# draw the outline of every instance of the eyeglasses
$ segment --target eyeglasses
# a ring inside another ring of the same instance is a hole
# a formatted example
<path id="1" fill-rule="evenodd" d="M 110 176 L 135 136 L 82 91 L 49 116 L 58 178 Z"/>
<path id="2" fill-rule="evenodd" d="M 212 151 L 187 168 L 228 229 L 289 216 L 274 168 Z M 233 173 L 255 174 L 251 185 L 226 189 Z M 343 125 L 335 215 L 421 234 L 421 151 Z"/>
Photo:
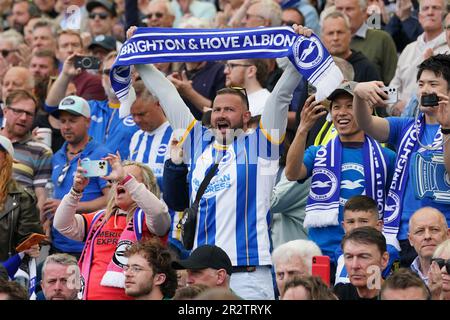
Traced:
<path id="1" fill-rule="evenodd" d="M 103 69 L 102 72 L 103 75 L 108 75 L 109 76 L 111 69 Z"/>
<path id="2" fill-rule="evenodd" d="M 248 14 L 248 12 L 245 16 L 245 19 L 248 20 L 252 18 L 261 19 L 261 20 L 265 20 L 265 17 L 264 17 L 260 15 L 252 14 Z"/>
<path id="3" fill-rule="evenodd" d="M 249 64 L 242 64 L 230 63 L 226 63 L 225 66 L 225 68 L 227 68 L 231 70 L 236 67 L 249 67 L 253 65 Z"/>
<path id="4" fill-rule="evenodd" d="M 14 107 L 6 107 L 14 113 L 14 115 L 18 116 L 22 116 L 24 113 L 27 117 L 34 118 L 35 115 L 36 114 L 25 110 L 13 108 Z"/>
<path id="5" fill-rule="evenodd" d="M 104 20 L 108 18 L 109 16 L 109 14 L 107 13 L 90 13 L 89 16 L 90 19 L 94 19 L 98 16 L 101 20 Z"/>
<path id="6" fill-rule="evenodd" d="M 450 259 L 444 260 L 446 259 L 438 258 L 434 258 L 430 260 L 433 262 L 434 260 L 438 265 L 441 270 L 444 266 L 446 267 L 446 271 L 449 275 L 450 273 Z"/>
<path id="7" fill-rule="evenodd" d="M 160 12 L 156 12 L 154 13 L 150 13 L 145 16 L 149 19 L 152 19 L 153 17 L 153 16 L 158 19 L 162 18 L 164 15 L 165 14 Z"/>
<path id="8" fill-rule="evenodd" d="M 13 52 L 17 52 L 19 50 L 14 49 L 12 50 L 2 49 L 1 52 L 1 56 L 2 54 L 3 58 L 6 58 L 9 54 Z"/>
<path id="9" fill-rule="evenodd" d="M 147 269 L 139 267 L 139 266 L 134 265 L 128 266 L 130 265 L 124 265 L 123 267 L 123 271 L 124 273 L 127 272 L 134 274 L 138 273 L 142 271 L 152 271 L 151 269 Z"/>

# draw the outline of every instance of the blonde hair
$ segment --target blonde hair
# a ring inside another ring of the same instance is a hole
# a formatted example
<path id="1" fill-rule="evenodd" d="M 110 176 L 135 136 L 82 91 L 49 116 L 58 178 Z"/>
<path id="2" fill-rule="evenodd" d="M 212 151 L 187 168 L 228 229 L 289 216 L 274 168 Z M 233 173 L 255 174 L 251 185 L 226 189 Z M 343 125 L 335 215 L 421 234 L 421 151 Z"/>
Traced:
<path id="1" fill-rule="evenodd" d="M 446 253 L 450 254 L 450 239 L 447 239 L 447 240 L 439 244 L 435 250 L 433 254 L 433 258 L 437 258 Z"/>
<path id="2" fill-rule="evenodd" d="M 6 202 L 6 200 L 8 193 L 8 187 L 12 179 L 13 163 L 13 159 L 11 155 L 5 151 L 0 151 L 5 154 L 5 158 L 2 169 L 0 171 L 0 210 L 3 210 Z"/>
<path id="3" fill-rule="evenodd" d="M 145 187 L 157 197 L 160 198 L 160 190 L 158 186 L 156 178 L 153 173 L 151 169 L 147 166 L 141 163 L 134 161 L 126 160 L 122 162 L 122 167 L 131 166 L 135 166 L 141 168 L 141 173 Z M 115 197 L 117 188 L 117 184 L 113 184 L 108 196 L 108 201 L 106 209 L 105 219 L 108 220 L 115 211 L 119 209 L 115 202 Z M 133 204 L 128 210 L 126 221 L 129 222 L 131 219 L 134 212 L 137 207 L 137 203 L 133 203 Z"/>

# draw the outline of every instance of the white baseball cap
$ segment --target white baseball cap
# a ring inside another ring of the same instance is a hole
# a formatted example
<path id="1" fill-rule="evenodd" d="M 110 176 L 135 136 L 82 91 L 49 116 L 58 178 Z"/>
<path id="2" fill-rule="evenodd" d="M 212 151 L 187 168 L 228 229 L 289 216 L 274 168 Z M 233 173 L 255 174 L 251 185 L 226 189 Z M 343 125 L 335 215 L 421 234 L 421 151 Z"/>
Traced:
<path id="1" fill-rule="evenodd" d="M 3 149 L 11 155 L 11 157 L 14 157 L 14 149 L 12 144 L 10 140 L 4 136 L 2 135 L 0 135 L 0 145 L 2 149 Z"/>
<path id="2" fill-rule="evenodd" d="M 58 110 L 52 113 L 52 115 L 56 116 L 58 119 L 61 111 L 65 111 L 78 116 L 83 116 L 89 119 L 91 115 L 90 111 L 90 107 L 88 103 L 84 98 L 77 96 L 72 95 L 66 97 L 59 103 Z"/>

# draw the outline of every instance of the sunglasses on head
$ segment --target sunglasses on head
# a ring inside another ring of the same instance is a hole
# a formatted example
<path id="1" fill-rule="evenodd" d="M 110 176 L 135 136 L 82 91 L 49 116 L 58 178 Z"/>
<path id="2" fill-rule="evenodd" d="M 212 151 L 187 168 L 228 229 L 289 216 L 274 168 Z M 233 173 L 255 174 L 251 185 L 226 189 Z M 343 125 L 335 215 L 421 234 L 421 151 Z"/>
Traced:
<path id="1" fill-rule="evenodd" d="M 239 92 L 240 93 L 244 96 L 245 96 L 245 99 L 247 104 L 247 108 L 251 107 L 249 106 L 249 102 L 247 92 L 245 88 L 243 87 L 239 87 L 233 86 L 235 87 L 231 87 L 229 88 Z"/>
<path id="2" fill-rule="evenodd" d="M 101 20 L 103 20 L 108 19 L 109 15 L 108 13 L 90 13 L 89 16 L 90 19 L 95 19 L 97 15 Z"/>
<path id="3" fill-rule="evenodd" d="M 437 263 L 440 269 L 442 269 L 445 265 L 446 269 L 446 271 L 449 275 L 450 273 L 450 259 L 444 260 L 446 259 L 438 258 L 434 258 L 430 260 L 433 262 L 433 261 Z"/>

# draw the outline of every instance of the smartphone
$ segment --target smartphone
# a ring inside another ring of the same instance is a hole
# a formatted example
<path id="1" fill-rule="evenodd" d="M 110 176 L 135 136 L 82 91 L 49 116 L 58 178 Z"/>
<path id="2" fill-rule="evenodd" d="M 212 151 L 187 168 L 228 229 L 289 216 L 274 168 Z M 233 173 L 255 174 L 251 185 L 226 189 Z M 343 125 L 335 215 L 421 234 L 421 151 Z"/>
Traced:
<path id="1" fill-rule="evenodd" d="M 389 104 L 393 104 L 397 102 L 398 100 L 398 92 L 397 88 L 393 87 L 384 87 L 381 89 L 385 92 L 384 93 L 388 95 L 388 97 L 386 100 L 382 100 L 386 103 Z"/>
<path id="2" fill-rule="evenodd" d="M 74 64 L 75 68 L 90 69 L 99 69 L 100 65 L 100 61 L 97 57 L 91 56 L 76 56 L 74 59 Z"/>
<path id="3" fill-rule="evenodd" d="M 330 260 L 329 256 L 314 256 L 312 259 L 312 275 L 315 276 L 319 276 L 329 287 L 330 285 Z"/>
<path id="4" fill-rule="evenodd" d="M 15 248 L 18 253 L 28 249 L 32 247 L 33 245 L 38 244 L 47 239 L 46 235 L 36 233 L 32 233 L 30 236 L 23 241 Z"/>
<path id="5" fill-rule="evenodd" d="M 106 176 L 108 171 L 108 162 L 105 160 L 95 160 L 83 159 L 81 162 L 81 167 L 83 167 L 87 172 L 83 175 L 86 177 L 95 177 Z"/>

